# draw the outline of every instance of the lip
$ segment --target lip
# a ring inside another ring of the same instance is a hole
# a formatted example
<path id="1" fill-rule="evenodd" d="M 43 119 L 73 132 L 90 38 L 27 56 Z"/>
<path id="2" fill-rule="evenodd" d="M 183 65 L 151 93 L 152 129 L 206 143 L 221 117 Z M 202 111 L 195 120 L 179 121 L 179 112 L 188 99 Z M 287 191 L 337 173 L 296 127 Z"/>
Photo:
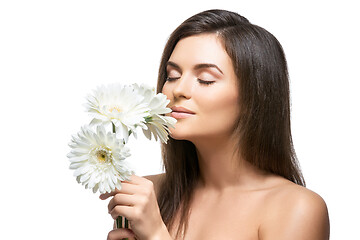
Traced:
<path id="1" fill-rule="evenodd" d="M 171 116 L 177 119 L 182 119 L 187 118 L 194 115 L 195 113 L 191 111 L 190 110 L 180 106 L 175 106 L 170 109 L 172 109 Z"/>

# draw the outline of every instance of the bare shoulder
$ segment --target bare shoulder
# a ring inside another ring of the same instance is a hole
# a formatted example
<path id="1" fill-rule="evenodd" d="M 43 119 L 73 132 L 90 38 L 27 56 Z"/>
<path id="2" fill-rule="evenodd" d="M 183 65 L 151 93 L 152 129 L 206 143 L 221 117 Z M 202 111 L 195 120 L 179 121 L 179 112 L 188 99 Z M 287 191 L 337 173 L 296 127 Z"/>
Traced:
<path id="1" fill-rule="evenodd" d="M 153 183 L 156 195 L 158 193 L 160 186 L 160 185 L 162 181 L 165 176 L 164 172 L 163 174 L 149 175 L 143 177 L 149 180 Z"/>
<path id="2" fill-rule="evenodd" d="M 327 207 L 323 198 L 316 193 L 306 188 L 288 181 L 287 181 L 270 191 L 267 196 L 264 218 L 259 230 L 260 239 L 266 240 L 269 239 L 291 239 L 295 240 L 299 239 L 318 240 L 329 240 L 329 220 Z"/>

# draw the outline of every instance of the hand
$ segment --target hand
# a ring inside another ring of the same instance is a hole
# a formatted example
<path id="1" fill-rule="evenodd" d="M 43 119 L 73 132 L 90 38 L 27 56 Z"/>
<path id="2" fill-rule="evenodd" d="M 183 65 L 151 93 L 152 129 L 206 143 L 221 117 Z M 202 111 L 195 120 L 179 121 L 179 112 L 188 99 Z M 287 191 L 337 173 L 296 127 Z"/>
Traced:
<path id="1" fill-rule="evenodd" d="M 141 240 L 160 239 L 159 236 L 164 235 L 164 232 L 168 233 L 165 225 L 162 220 L 155 193 L 153 184 L 150 180 L 134 175 L 131 176 L 131 181 L 126 181 L 122 182 L 122 189 L 111 193 L 102 194 L 99 198 L 103 200 L 113 196 L 108 205 L 108 209 L 113 219 L 117 219 L 118 216 L 123 216 L 128 218 L 131 229 L 116 229 L 110 232 L 108 236 L 108 240 L 113 240 L 136 236 L 137 239 Z"/>

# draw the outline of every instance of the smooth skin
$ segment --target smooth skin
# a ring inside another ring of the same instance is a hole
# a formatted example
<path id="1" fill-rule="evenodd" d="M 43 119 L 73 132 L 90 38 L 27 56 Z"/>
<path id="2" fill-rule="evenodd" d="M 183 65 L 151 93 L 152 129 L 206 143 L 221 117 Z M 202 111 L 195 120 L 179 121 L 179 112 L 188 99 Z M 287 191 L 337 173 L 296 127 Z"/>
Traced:
<path id="1" fill-rule="evenodd" d="M 102 200 L 112 197 L 108 205 L 108 210 L 114 221 L 119 216 L 126 217 L 129 221 L 132 230 L 126 229 L 115 229 L 108 234 L 108 239 L 120 239 L 125 238 L 134 239 L 135 236 L 138 239 L 150 240 L 161 239 L 171 239 L 165 225 L 162 220 L 156 198 L 153 181 L 134 175 L 132 175 L 130 181 L 126 181 L 122 182 L 122 189 L 115 192 L 99 195 Z"/>
<path id="2" fill-rule="evenodd" d="M 175 129 L 171 129 L 171 136 L 176 139 L 182 139 L 192 141 L 197 149 L 201 178 L 194 192 L 187 233 L 179 239 L 194 240 L 230 239 L 253 240 L 329 240 L 329 219 L 326 204 L 319 195 L 286 179 L 260 170 L 250 164 L 235 153 L 236 141 L 232 133 L 238 114 L 238 99 L 237 82 L 231 61 L 216 34 L 201 34 L 182 39 L 177 44 L 169 60 L 167 68 L 168 79 L 163 88 L 163 92 L 170 100 L 170 107 L 184 107 L 192 112 L 189 117 L 178 119 Z M 156 195 L 160 181 L 164 174 L 143 177 L 132 176 L 131 181 L 124 183 L 122 190 L 109 194 L 101 195 L 102 200 L 112 196 L 109 206 L 109 212 L 115 220 L 118 216 L 125 216 L 130 220 L 131 230 L 115 229 L 109 233 L 108 239 L 113 240 L 136 236 L 136 239 L 146 240 L 151 239 L 174 239 L 175 231 L 169 233 L 161 219 L 159 208 L 156 201 Z M 178 214 L 175 218 L 175 226 L 179 221 Z"/>

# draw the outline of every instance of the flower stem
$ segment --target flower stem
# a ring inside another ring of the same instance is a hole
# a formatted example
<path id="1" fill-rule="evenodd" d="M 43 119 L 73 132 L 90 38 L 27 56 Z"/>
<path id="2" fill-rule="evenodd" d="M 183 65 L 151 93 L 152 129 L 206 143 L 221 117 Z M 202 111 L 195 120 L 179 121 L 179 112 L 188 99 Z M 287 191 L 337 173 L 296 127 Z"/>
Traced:
<path id="1" fill-rule="evenodd" d="M 129 225 L 128 220 L 126 217 L 124 222 L 125 222 L 124 227 L 123 226 L 123 218 L 124 217 L 120 216 L 116 219 L 116 226 L 118 229 L 122 228 L 129 228 Z M 124 238 L 121 240 L 128 240 L 128 238 Z"/>
<path id="2" fill-rule="evenodd" d="M 125 218 L 125 228 L 129 228 L 129 223 L 127 218 Z"/>
<path id="3" fill-rule="evenodd" d="M 118 229 L 121 228 L 123 228 L 123 218 L 122 216 L 118 216 L 118 218 L 116 220 L 116 225 Z M 127 220 L 125 217 L 125 224 L 124 228 L 129 228 L 128 218 Z M 116 128 L 114 123 L 112 123 L 112 127 L 113 133 L 116 133 Z M 128 238 L 124 238 L 121 240 L 128 240 Z"/>
<path id="4" fill-rule="evenodd" d="M 116 225 L 118 229 L 121 228 L 122 228 L 122 216 L 119 216 L 116 220 Z"/>
<path id="5" fill-rule="evenodd" d="M 116 133 L 116 128 L 114 123 L 112 121 L 112 127 L 113 133 Z"/>

